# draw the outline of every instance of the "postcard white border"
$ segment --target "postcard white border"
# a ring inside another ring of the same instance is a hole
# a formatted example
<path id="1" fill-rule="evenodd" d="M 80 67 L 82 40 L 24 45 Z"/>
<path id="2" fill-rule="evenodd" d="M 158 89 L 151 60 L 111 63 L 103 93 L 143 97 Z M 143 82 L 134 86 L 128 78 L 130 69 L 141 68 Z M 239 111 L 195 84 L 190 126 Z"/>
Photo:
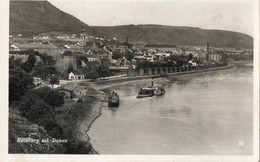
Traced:
<path id="1" fill-rule="evenodd" d="M 253 156 L 196 156 L 162 155 L 45 155 L 41 154 L 39 155 L 17 154 L 8 154 L 8 55 L 9 33 L 9 0 L 0 0 L 0 16 L 1 14 L 0 23 L 0 67 L 1 71 L 0 88 L 0 98 L 1 108 L 0 127 L 1 125 L 0 134 L 1 135 L 0 142 L 0 161 L 17 161 L 21 162 L 26 161 L 235 161 L 233 162 L 242 161 L 259 161 L 259 1 L 257 0 L 182 0 L 184 1 L 176 0 L 171 0 L 174 1 L 183 3 L 196 2 L 232 2 L 237 3 L 241 2 L 254 3 L 255 8 L 254 9 L 254 60 L 254 103 L 253 101 L 254 108 L 254 112 L 253 116 L 254 120 L 253 144 L 254 148 L 253 152 Z M 163 0 L 155 0 L 158 1 L 165 1 Z"/>

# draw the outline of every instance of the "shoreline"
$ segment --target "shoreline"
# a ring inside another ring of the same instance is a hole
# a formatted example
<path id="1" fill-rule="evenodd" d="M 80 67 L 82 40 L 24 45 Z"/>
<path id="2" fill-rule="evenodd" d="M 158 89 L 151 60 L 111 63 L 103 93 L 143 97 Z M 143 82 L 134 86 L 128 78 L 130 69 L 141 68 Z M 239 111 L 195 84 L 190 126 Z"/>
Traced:
<path id="1" fill-rule="evenodd" d="M 103 102 L 99 99 L 98 99 L 99 101 L 92 106 L 92 112 L 97 112 L 93 114 L 92 113 L 92 118 L 90 119 L 86 117 L 86 121 L 84 121 L 79 123 L 77 123 L 81 125 L 81 131 L 86 133 L 85 134 L 87 139 L 87 142 L 91 144 L 90 140 L 91 138 L 88 134 L 88 132 L 90 129 L 92 125 L 102 114 L 102 104 Z M 100 91 L 103 89 L 110 88 L 117 85 L 127 84 L 127 83 L 139 81 L 144 81 L 151 78 L 150 76 L 146 77 L 141 77 L 134 79 L 135 78 L 129 80 L 129 78 L 127 79 L 117 79 L 117 82 L 115 82 L 111 84 L 105 85 L 109 82 L 102 82 L 102 84 L 95 84 L 95 86 L 91 86 L 94 88 L 99 91 Z M 170 75 L 173 76 L 185 76 L 189 75 L 196 74 L 199 72 L 205 72 L 219 70 L 230 69 L 235 68 L 235 67 L 228 65 L 228 66 L 210 69 L 205 69 L 194 71 L 189 72 L 185 72 L 179 73 L 179 75 Z M 92 146 L 94 153 L 92 154 L 99 154 L 99 152 Z M 164 77 L 163 77 L 159 77 L 159 79 L 168 79 Z M 82 129 L 82 127 L 84 128 L 86 129 Z M 183 75 L 180 75 L 181 73 Z M 111 81 L 110 79 L 109 81 Z"/>
<path id="2" fill-rule="evenodd" d="M 92 145 L 90 141 L 90 136 L 88 135 L 88 131 L 89 131 L 92 125 L 101 115 L 102 101 L 97 101 L 92 107 L 92 112 L 95 114 L 92 114 L 92 119 L 85 118 L 87 119 L 77 124 L 78 125 L 80 125 L 79 128 L 81 132 L 85 134 L 85 137 L 84 135 L 82 136 L 86 142 L 91 144 Z M 93 153 L 91 154 L 99 154 L 97 150 L 92 146 L 93 150 Z M 85 139 L 86 137 L 87 139 L 87 140 Z M 94 109 L 94 113 L 93 111 Z"/>
<path id="3" fill-rule="evenodd" d="M 102 114 L 102 105 L 104 101 L 104 97 L 103 99 L 97 97 L 97 101 L 92 105 L 91 106 L 91 112 L 90 114 L 86 114 L 87 116 L 77 124 L 80 134 L 80 139 L 84 140 L 85 141 L 92 146 L 94 152 L 89 152 L 92 154 L 99 154 L 99 153 L 92 145 L 90 141 L 90 136 L 88 135 L 88 131 L 89 131 L 92 125 Z M 119 78 L 112 80 L 108 80 L 97 82 L 85 82 L 87 81 L 73 82 L 77 84 L 84 83 L 100 92 L 101 90 L 113 87 L 114 86 L 121 86 L 121 85 L 133 82 L 146 81 L 146 80 L 151 78 L 151 76 L 140 76 L 142 77 L 137 77 Z M 218 67 L 214 68 L 197 70 L 184 72 L 175 73 L 171 73 L 166 77 L 156 77 L 159 79 L 168 79 L 169 76 L 169 78 L 178 76 L 179 77 L 188 76 L 206 72 L 216 71 L 221 70 L 225 70 L 234 69 L 237 67 L 232 64 L 222 67 Z"/>

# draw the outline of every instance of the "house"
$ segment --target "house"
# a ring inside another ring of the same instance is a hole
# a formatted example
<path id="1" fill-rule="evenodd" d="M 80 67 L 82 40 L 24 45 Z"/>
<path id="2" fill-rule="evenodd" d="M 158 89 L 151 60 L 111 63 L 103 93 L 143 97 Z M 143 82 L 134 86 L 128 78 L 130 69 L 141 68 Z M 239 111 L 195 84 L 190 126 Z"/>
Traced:
<path id="1" fill-rule="evenodd" d="M 13 51 L 25 51 L 23 50 L 34 49 L 32 50 L 37 51 L 41 53 L 47 53 L 45 54 L 50 55 L 54 57 L 57 56 L 61 55 L 61 52 L 62 50 L 58 48 L 58 47 L 53 44 L 49 44 L 31 43 L 24 44 L 26 43 L 17 43 L 10 45 L 10 52 L 12 48 Z"/>
<path id="2" fill-rule="evenodd" d="M 85 53 L 89 55 L 94 54 L 92 51 L 92 50 L 89 49 L 89 50 Z"/>
<path id="3" fill-rule="evenodd" d="M 197 66 L 196 62 L 195 62 L 191 60 L 187 63 L 190 64 L 192 66 Z"/>
<path id="4" fill-rule="evenodd" d="M 218 53 L 214 51 L 212 53 L 211 51 L 208 55 L 208 57 L 209 61 L 213 61 L 218 62 L 222 60 L 221 54 Z"/>
<path id="5" fill-rule="evenodd" d="M 67 79 L 74 80 L 80 80 L 85 79 L 85 76 L 82 74 L 76 71 L 72 72 L 69 73 L 69 78 Z"/>
<path id="6" fill-rule="evenodd" d="M 97 62 L 101 63 L 101 60 L 99 56 L 94 54 L 88 54 L 90 55 L 86 55 L 86 59 L 87 58 L 89 62 Z"/>
<path id="7" fill-rule="evenodd" d="M 11 44 L 9 47 L 9 51 L 21 51 L 15 44 Z"/>
<path id="8" fill-rule="evenodd" d="M 84 51 L 84 48 L 83 47 L 78 45 L 79 44 L 71 44 L 69 45 L 64 45 L 65 50 L 67 50 L 75 53 L 79 53 Z"/>

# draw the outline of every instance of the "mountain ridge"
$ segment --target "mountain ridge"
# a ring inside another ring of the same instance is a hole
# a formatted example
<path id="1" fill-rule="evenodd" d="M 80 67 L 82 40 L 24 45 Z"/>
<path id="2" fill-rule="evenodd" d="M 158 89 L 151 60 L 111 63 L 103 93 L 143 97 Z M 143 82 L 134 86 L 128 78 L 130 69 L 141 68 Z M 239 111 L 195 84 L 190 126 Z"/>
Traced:
<path id="1" fill-rule="evenodd" d="M 150 43 L 173 43 L 181 45 L 205 45 L 208 41 L 212 46 L 221 47 L 229 47 L 238 49 L 242 49 L 244 48 L 249 49 L 253 49 L 253 38 L 249 35 L 237 32 L 231 31 L 212 29 L 202 29 L 197 27 L 175 26 L 162 25 L 152 24 L 142 24 L 138 25 L 131 25 L 109 26 L 90 26 L 98 32 L 109 37 L 116 37 L 119 39 L 124 40 L 126 36 L 130 36 L 130 40 L 143 42 Z"/>
<path id="2" fill-rule="evenodd" d="M 125 40 L 127 36 L 130 36 L 129 40 L 134 42 L 141 43 L 165 44 L 174 43 L 177 45 L 191 45 L 204 46 L 208 41 L 212 46 L 219 47 L 228 47 L 238 49 L 253 49 L 253 38 L 247 34 L 231 31 L 211 29 L 203 29 L 196 27 L 178 26 L 174 26 L 155 24 L 124 25 L 114 26 L 90 26 L 71 15 L 62 11 L 47 1 L 10 1 L 10 34 L 22 34 L 25 36 L 31 36 L 43 33 L 55 32 L 69 34 L 75 34 L 80 33 L 83 28 L 84 28 L 87 34 L 94 36 L 106 36 L 110 38 L 116 37 L 120 40 Z"/>

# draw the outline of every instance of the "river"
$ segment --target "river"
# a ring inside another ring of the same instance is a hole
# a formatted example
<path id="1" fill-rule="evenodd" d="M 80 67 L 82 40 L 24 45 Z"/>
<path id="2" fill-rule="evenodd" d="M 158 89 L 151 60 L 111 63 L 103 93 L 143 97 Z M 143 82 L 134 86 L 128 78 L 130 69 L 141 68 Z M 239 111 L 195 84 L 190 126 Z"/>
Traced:
<path id="1" fill-rule="evenodd" d="M 253 150 L 252 142 L 253 134 L 253 67 L 240 66 L 235 69 L 224 70 L 208 72 L 192 75 L 173 77 L 169 79 L 154 79 L 154 82 L 164 85 L 166 92 L 164 96 L 138 99 L 136 97 L 139 89 L 150 84 L 150 80 L 138 81 L 110 87 L 120 95 L 120 106 L 117 108 L 108 108 L 106 104 L 102 108 L 102 114 L 92 125 L 88 132 L 93 146 L 100 154 L 133 154 L 194 155 L 251 155 Z"/>

